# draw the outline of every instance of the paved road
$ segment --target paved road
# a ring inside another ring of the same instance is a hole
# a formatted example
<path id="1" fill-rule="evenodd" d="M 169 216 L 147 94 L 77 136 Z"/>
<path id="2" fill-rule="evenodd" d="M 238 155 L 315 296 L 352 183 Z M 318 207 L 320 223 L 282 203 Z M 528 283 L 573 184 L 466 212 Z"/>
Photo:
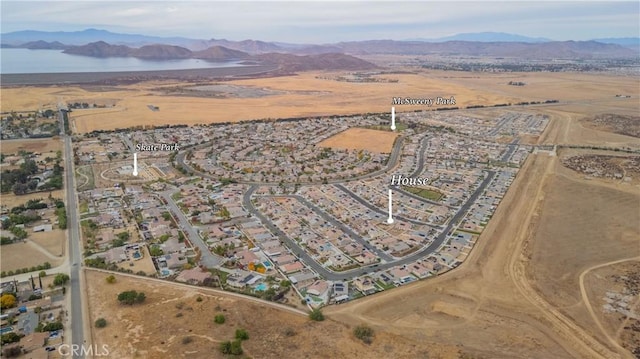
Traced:
<path id="1" fill-rule="evenodd" d="M 70 307 L 72 344 L 82 345 L 84 342 L 84 327 L 82 297 L 82 290 L 80 274 L 81 257 L 78 208 L 74 180 L 72 138 L 63 132 L 64 140 L 65 175 L 67 220 L 68 228 L 69 250 L 68 257 L 71 264 L 70 269 L 70 289 L 71 309 Z M 73 358 L 84 358 L 84 353 L 73 354 Z M 61 109 L 59 115 L 61 122 L 64 115 Z"/>
<path id="2" fill-rule="evenodd" d="M 385 263 L 364 267 L 342 272 L 334 272 L 324 267 L 318 263 L 292 239 L 285 233 L 275 226 L 270 220 L 254 207 L 251 198 L 258 186 L 251 186 L 247 192 L 243 195 L 243 205 L 246 210 L 254 216 L 261 220 L 264 225 L 275 235 L 284 242 L 294 255 L 296 255 L 304 263 L 326 279 L 331 281 L 348 280 L 375 271 L 385 270 L 398 265 L 405 265 L 427 256 L 437 251 L 445 241 L 449 232 L 458 225 L 458 222 L 464 217 L 471 206 L 484 191 L 495 176 L 495 171 L 486 171 L 487 175 L 480 185 L 460 209 L 449 222 L 447 226 L 434 240 L 430 245 L 404 258 Z"/>
<path id="3" fill-rule="evenodd" d="M 514 151 L 517 149 L 520 138 L 515 138 L 511 143 L 507 145 L 507 148 L 501 159 L 502 162 L 507 162 L 511 157 Z"/>
<path id="4" fill-rule="evenodd" d="M 356 194 L 349 189 L 344 186 L 340 184 L 335 184 L 334 186 L 344 192 L 352 198 L 367 208 L 386 217 L 388 216 L 388 209 L 386 210 L 380 209 L 379 207 L 372 204 Z M 418 225 L 424 225 L 434 227 L 439 227 L 430 223 L 424 222 L 417 220 L 408 218 L 398 215 L 394 215 L 394 218 L 410 223 Z M 424 199 L 421 196 L 420 199 Z"/>
<path id="5" fill-rule="evenodd" d="M 128 147 L 130 152 L 132 153 L 136 152 L 135 147 L 129 137 L 129 134 L 127 133 L 121 133 L 120 136 L 123 141 L 127 146 Z"/>
<path id="6" fill-rule="evenodd" d="M 190 223 L 182 211 L 177 205 L 171 196 L 177 190 L 171 190 L 158 193 L 166 200 L 166 203 L 177 218 L 181 227 L 187 234 L 191 243 L 199 248 L 201 253 L 200 262 L 202 264 L 208 268 L 212 268 L 216 267 L 222 263 L 223 259 L 222 257 L 212 254 L 207 245 Z"/>
<path id="7" fill-rule="evenodd" d="M 334 226 L 338 228 L 365 247 L 373 252 L 385 261 L 394 261 L 393 257 L 373 246 L 366 240 L 356 233 L 350 228 L 327 213 L 306 199 L 299 195 L 278 195 L 270 196 L 262 196 L 264 197 L 288 197 L 296 199 L 311 209 L 326 221 L 331 223 Z"/>

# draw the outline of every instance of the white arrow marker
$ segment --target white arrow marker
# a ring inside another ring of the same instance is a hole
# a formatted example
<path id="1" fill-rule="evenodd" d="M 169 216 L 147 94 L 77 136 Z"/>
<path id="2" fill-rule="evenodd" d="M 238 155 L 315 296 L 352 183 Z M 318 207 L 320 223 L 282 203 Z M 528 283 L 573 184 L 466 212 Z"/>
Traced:
<path id="1" fill-rule="evenodd" d="M 133 176 L 138 176 L 137 158 L 137 153 L 134 153 L 134 157 L 133 172 Z"/>
<path id="2" fill-rule="evenodd" d="M 395 107 L 392 107 L 391 110 L 391 119 L 392 117 L 391 125 L 390 127 L 392 131 L 394 131 L 396 130 L 395 119 Z"/>
<path id="3" fill-rule="evenodd" d="M 389 196 L 388 200 L 389 214 L 387 221 L 388 224 L 392 224 L 394 221 L 392 215 L 392 191 L 390 188 L 388 191 L 388 196 Z"/>

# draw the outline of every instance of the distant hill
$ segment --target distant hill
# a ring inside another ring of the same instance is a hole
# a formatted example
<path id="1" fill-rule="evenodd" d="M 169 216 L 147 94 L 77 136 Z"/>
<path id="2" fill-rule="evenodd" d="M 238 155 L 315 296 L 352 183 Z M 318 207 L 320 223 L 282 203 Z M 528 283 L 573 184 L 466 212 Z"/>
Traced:
<path id="1" fill-rule="evenodd" d="M 477 33 L 462 33 L 451 36 L 432 39 L 426 39 L 420 38 L 416 39 L 412 39 L 409 41 L 439 42 L 458 41 L 481 42 L 516 42 L 533 43 L 548 42 L 553 40 L 545 38 L 535 38 L 514 34 L 499 32 L 481 32 Z"/>
<path id="2" fill-rule="evenodd" d="M 85 45 L 79 46 L 74 46 L 67 49 L 62 52 L 73 55 L 78 55 L 96 57 L 102 58 L 111 57 L 126 57 L 130 56 L 132 50 L 133 49 L 123 45 L 112 45 L 107 43 L 103 41 L 97 41 Z"/>
<path id="3" fill-rule="evenodd" d="M 610 44 L 615 44 L 632 49 L 639 53 L 640 53 L 640 37 L 628 37 L 624 38 L 604 38 L 594 39 L 593 41 Z"/>
<path id="4" fill-rule="evenodd" d="M 45 48 L 65 49 L 70 54 L 102 57 L 115 56 L 134 56 L 142 58 L 165 59 L 176 59 L 194 57 L 215 61 L 244 58 L 248 55 L 272 53 L 281 53 L 303 55 L 311 55 L 343 53 L 354 55 L 375 54 L 397 54 L 414 55 L 435 54 L 461 56 L 514 57 L 532 59 L 553 59 L 557 58 L 580 59 L 613 58 L 640 58 L 640 40 L 636 38 L 605 38 L 594 41 L 553 41 L 543 38 L 534 38 L 520 35 L 496 32 L 467 33 L 436 39 L 415 39 L 411 41 L 380 40 L 357 41 L 318 45 L 269 42 L 254 40 L 233 41 L 222 39 L 193 39 L 181 37 L 160 37 L 132 34 L 120 34 L 104 30 L 88 29 L 83 31 L 67 32 L 20 31 L 1 34 L 2 47 Z M 109 48 L 108 46 L 125 46 L 129 50 L 122 48 Z M 243 52 L 233 53 L 226 50 Z"/>
<path id="5" fill-rule="evenodd" d="M 248 53 L 241 51 L 234 50 L 221 46 L 213 46 L 203 50 L 193 52 L 193 57 L 195 58 L 213 61 L 226 61 L 232 59 L 246 59 L 249 55 Z"/>
<path id="6" fill-rule="evenodd" d="M 290 54 L 272 53 L 251 56 L 251 59 L 259 61 L 265 64 L 272 64 L 279 65 L 280 68 L 290 71 L 332 70 L 367 70 L 377 68 L 377 66 L 371 63 L 353 56 L 337 53 L 333 53 L 301 56 Z"/>
<path id="7" fill-rule="evenodd" d="M 61 43 L 57 41 L 49 42 L 48 42 L 41 40 L 37 40 L 39 41 L 34 41 L 26 43 L 25 43 L 19 46 L 22 48 L 33 49 L 44 49 L 63 50 L 69 48 L 69 46 Z"/>

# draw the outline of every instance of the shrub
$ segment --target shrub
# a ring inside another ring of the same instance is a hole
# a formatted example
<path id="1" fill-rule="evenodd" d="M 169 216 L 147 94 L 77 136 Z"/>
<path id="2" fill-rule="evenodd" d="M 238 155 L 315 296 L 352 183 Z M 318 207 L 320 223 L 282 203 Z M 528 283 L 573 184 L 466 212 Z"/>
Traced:
<path id="1" fill-rule="evenodd" d="M 230 341 L 220 342 L 220 351 L 224 354 L 230 354 L 231 352 L 231 343 Z"/>
<path id="2" fill-rule="evenodd" d="M 134 290 L 130 290 L 130 291 L 121 292 L 118 296 L 117 298 L 120 303 L 128 305 L 132 305 L 136 303 L 141 303 L 145 301 L 146 297 L 146 295 L 142 292 L 138 292 Z"/>
<path id="3" fill-rule="evenodd" d="M 17 357 L 21 355 L 22 353 L 22 348 L 21 350 L 20 346 L 14 346 L 12 347 L 8 347 L 3 350 L 3 356 L 8 358 Z"/>
<path id="4" fill-rule="evenodd" d="M 21 337 L 17 334 L 13 332 L 8 332 L 10 333 L 2 334 L 0 338 L 1 342 L 3 345 L 6 344 L 17 342 L 19 341 Z"/>
<path id="5" fill-rule="evenodd" d="M 197 303 L 198 302 L 202 302 L 203 300 L 203 298 L 199 296 L 196 298 Z"/>
<path id="6" fill-rule="evenodd" d="M 107 322 L 106 319 L 102 318 L 100 318 L 95 321 L 95 327 L 98 328 L 103 328 L 107 326 Z"/>
<path id="7" fill-rule="evenodd" d="M 116 279 L 114 275 L 109 275 L 109 276 L 105 278 L 105 279 L 107 283 L 112 284 L 116 282 Z"/>
<path id="8" fill-rule="evenodd" d="M 372 342 L 374 333 L 373 329 L 365 325 L 360 325 L 356 327 L 355 327 L 353 331 L 355 337 L 363 341 L 364 343 L 369 344 Z"/>
<path id="9" fill-rule="evenodd" d="M 50 323 L 47 323 L 42 329 L 43 332 L 47 331 L 48 332 L 55 331 L 63 329 L 63 324 L 60 322 L 54 322 Z"/>
<path id="10" fill-rule="evenodd" d="M 39 272 L 39 277 L 46 277 L 47 273 L 46 275 L 46 271 L 43 270 Z"/>
<path id="11" fill-rule="evenodd" d="M 324 316 L 321 311 L 320 309 L 316 308 L 317 309 L 313 309 L 309 314 L 309 318 L 312 320 L 317 321 L 322 321 L 324 320 Z"/>
<path id="12" fill-rule="evenodd" d="M 194 339 L 190 336 L 186 336 L 182 338 L 181 342 L 185 345 L 191 343 L 193 340 Z"/>
<path id="13" fill-rule="evenodd" d="M 64 285 L 68 282 L 70 278 L 69 275 L 62 273 L 60 273 L 55 276 L 53 283 L 56 286 L 60 286 Z"/>
<path id="14" fill-rule="evenodd" d="M 235 338 L 239 340 L 245 340 L 249 339 L 249 337 L 248 332 L 244 329 L 237 329 L 235 333 Z"/>
<path id="15" fill-rule="evenodd" d="M 225 319 L 224 315 L 220 314 L 219 314 L 214 317 L 214 322 L 218 324 L 223 324 L 225 323 Z"/>
<path id="16" fill-rule="evenodd" d="M 241 344 L 241 340 L 235 340 L 231 342 L 231 351 L 230 353 L 234 355 L 239 355 L 243 353 L 242 347 Z"/>

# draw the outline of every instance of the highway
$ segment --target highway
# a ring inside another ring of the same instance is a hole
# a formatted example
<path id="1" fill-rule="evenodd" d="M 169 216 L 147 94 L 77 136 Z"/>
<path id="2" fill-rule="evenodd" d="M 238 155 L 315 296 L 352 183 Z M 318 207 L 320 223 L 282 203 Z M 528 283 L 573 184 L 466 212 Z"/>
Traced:
<path id="1" fill-rule="evenodd" d="M 427 256 L 437 251 L 445 242 L 449 233 L 454 229 L 465 215 L 471 206 L 484 191 L 489 184 L 494 178 L 496 173 L 493 171 L 486 171 L 487 175 L 480 185 L 460 209 L 449 222 L 445 229 L 427 246 L 420 250 L 400 259 L 392 261 L 354 269 L 342 272 L 334 272 L 324 267 L 318 263 L 292 239 L 285 233 L 275 226 L 270 220 L 254 207 L 251 198 L 258 186 L 251 186 L 243 196 L 243 207 L 251 214 L 259 219 L 275 236 L 283 241 L 291 251 L 295 255 L 304 263 L 326 279 L 331 281 L 346 280 L 376 271 L 385 270 L 398 265 L 405 265 Z"/>
<path id="2" fill-rule="evenodd" d="M 84 328 L 81 279 L 80 274 L 80 268 L 82 260 L 81 245 L 79 227 L 78 207 L 74 181 L 74 175 L 72 141 L 72 137 L 61 132 L 64 139 L 65 180 L 67 219 L 69 247 L 68 259 L 70 263 L 70 292 L 71 306 L 70 310 L 71 328 L 71 343 L 77 345 L 81 345 L 85 342 L 84 335 Z M 74 353 L 73 358 L 84 358 L 84 353 L 80 351 Z M 62 125 L 64 113 L 60 108 L 59 113 L 60 120 Z"/>
<path id="3" fill-rule="evenodd" d="M 201 253 L 200 262 L 202 264 L 208 268 L 212 268 L 216 267 L 222 263 L 223 259 L 222 257 L 212 254 L 207 245 L 190 223 L 182 211 L 175 202 L 171 196 L 177 190 L 171 190 L 158 193 L 165 199 L 174 217 L 179 221 L 179 224 L 189 237 L 191 243 L 199 248 Z"/>

